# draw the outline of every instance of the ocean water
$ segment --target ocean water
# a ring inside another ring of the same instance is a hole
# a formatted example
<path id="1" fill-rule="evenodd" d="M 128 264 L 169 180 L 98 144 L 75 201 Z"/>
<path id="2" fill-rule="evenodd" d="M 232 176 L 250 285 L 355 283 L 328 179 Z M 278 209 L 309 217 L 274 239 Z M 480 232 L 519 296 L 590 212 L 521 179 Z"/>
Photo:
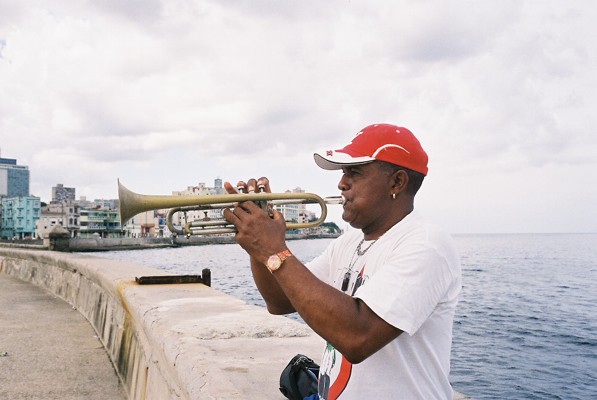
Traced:
<path id="1" fill-rule="evenodd" d="M 455 319 L 452 355 L 451 381 L 455 390 L 475 399 L 597 399 L 597 256 L 597 234 L 523 234 L 519 235 L 454 235 L 461 258 L 463 270 L 463 291 Z M 247 256 L 239 246 L 233 244 L 97 253 L 102 257 L 130 261 L 179 274 L 200 274 L 203 268 L 211 268 L 212 287 L 242 299 L 249 303 L 264 306 L 252 280 Z M 289 241 L 288 246 L 304 263 L 316 256 L 330 243 L 329 239 Z"/>
<path id="2" fill-rule="evenodd" d="M 455 237 L 460 252 L 463 269 L 463 292 L 454 326 L 453 357 L 451 379 L 455 388 L 477 399 L 597 399 L 597 255 L 597 234 L 547 234 L 543 235 L 468 235 Z"/>

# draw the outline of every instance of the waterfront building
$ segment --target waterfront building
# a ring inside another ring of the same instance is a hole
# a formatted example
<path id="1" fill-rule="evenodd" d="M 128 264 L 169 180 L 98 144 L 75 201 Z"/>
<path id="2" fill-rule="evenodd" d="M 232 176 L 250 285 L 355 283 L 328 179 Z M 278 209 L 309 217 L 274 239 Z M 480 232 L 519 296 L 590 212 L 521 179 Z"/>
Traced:
<path id="1" fill-rule="evenodd" d="M 35 223 L 40 217 L 40 198 L 32 196 L 21 196 L 17 197 L 6 197 L 1 200 L 2 208 L 2 226 L 0 235 L 4 239 L 32 239 L 36 237 L 35 230 Z"/>
<path id="2" fill-rule="evenodd" d="M 75 203 L 81 208 L 97 209 L 118 210 L 118 199 L 96 199 L 92 201 L 87 200 L 86 196 L 80 196 L 79 200 L 75 200 Z"/>
<path id="3" fill-rule="evenodd" d="M 0 197 L 8 197 L 10 198 L 22 196 L 29 196 L 30 184 L 30 174 L 27 166 L 18 165 L 16 159 L 0 158 Z"/>
<path id="4" fill-rule="evenodd" d="M 78 237 L 80 229 L 80 206 L 73 200 L 67 200 L 57 203 L 51 203 L 41 208 L 41 215 L 40 219 L 36 221 L 36 235 L 40 238 L 46 238 L 49 233 L 56 225 L 60 225 L 69 231 L 71 237 Z"/>
<path id="5" fill-rule="evenodd" d="M 52 202 L 60 203 L 68 200 L 75 201 L 75 188 L 66 187 L 62 184 L 56 184 L 58 185 L 52 188 Z"/>
<path id="6" fill-rule="evenodd" d="M 166 226 L 166 220 L 167 210 L 151 210 L 136 215 L 124 224 L 123 231 L 124 235 L 128 237 L 138 238 L 139 237 L 159 237 L 170 236 L 169 232 Z"/>
<path id="7" fill-rule="evenodd" d="M 284 204 L 275 206 L 276 210 L 284 215 L 285 221 L 290 222 L 294 222 L 303 223 L 314 217 L 314 213 L 307 210 L 306 205 L 304 204 L 295 204 Z M 284 193 L 305 193 L 305 191 L 299 187 L 292 190 L 288 190 Z"/>
<path id="8" fill-rule="evenodd" d="M 93 207 L 98 208 L 111 210 L 115 210 L 118 209 L 118 199 L 95 199 L 93 202 Z"/>
<path id="9" fill-rule="evenodd" d="M 102 238 L 122 237 L 120 226 L 120 215 L 118 210 L 99 209 L 81 208 L 80 211 L 80 230 L 79 236 L 82 238 L 92 238 L 97 234 Z"/>
<path id="10" fill-rule="evenodd" d="M 222 209 L 217 209 L 215 210 L 194 210 L 183 212 L 174 213 L 172 220 L 173 225 L 179 227 L 184 225 L 188 222 L 196 220 L 218 219 L 222 219 Z M 214 187 L 208 187 L 205 183 L 201 182 L 194 186 L 188 186 L 185 190 L 172 192 L 172 195 L 177 196 L 205 196 L 226 194 L 221 179 L 219 178 L 214 180 Z"/>
<path id="11" fill-rule="evenodd" d="M 214 181 L 214 188 L 215 194 L 224 194 L 226 193 L 223 187 L 223 183 L 222 179 L 218 177 Z"/>
<path id="12" fill-rule="evenodd" d="M 75 203 L 81 208 L 96 208 L 94 202 L 90 201 L 87 200 L 86 196 L 80 196 L 79 200 L 76 200 Z"/>

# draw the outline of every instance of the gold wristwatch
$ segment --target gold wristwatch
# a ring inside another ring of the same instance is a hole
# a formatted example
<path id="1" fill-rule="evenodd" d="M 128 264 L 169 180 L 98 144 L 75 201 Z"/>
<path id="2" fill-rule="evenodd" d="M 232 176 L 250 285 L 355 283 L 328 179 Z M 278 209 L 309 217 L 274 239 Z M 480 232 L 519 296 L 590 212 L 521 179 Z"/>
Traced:
<path id="1" fill-rule="evenodd" d="M 280 268 L 285 260 L 294 255 L 290 252 L 291 251 L 287 249 L 283 251 L 273 255 L 268 258 L 266 265 L 270 272 L 272 272 L 272 273 Z"/>

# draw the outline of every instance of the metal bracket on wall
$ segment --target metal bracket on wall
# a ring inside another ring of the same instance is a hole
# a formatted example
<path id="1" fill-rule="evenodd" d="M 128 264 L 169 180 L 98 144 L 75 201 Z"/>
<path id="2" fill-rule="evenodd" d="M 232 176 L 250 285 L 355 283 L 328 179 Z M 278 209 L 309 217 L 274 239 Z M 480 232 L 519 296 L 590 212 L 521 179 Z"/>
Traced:
<path id="1" fill-rule="evenodd" d="M 150 284 L 172 284 L 195 283 L 201 283 L 207 286 L 211 286 L 211 273 L 210 269 L 202 269 L 202 275 L 171 275 L 151 276 L 147 276 L 135 277 L 136 282 L 141 285 Z"/>

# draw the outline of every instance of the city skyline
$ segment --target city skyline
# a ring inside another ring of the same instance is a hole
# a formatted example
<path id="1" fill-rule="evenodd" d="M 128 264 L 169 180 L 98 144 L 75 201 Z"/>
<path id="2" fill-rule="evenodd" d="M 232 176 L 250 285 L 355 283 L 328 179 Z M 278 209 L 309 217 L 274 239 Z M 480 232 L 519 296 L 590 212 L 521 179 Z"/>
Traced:
<path id="1" fill-rule="evenodd" d="M 176 197 L 180 196 L 193 197 L 202 196 L 213 200 L 215 195 L 225 194 L 222 180 L 215 177 L 213 187 L 202 182 L 171 193 L 172 201 L 168 205 L 161 203 L 159 208 L 148 207 L 146 201 L 135 202 L 136 195 L 123 187 L 119 187 L 119 199 L 94 199 L 92 203 L 83 196 L 76 198 L 76 188 L 59 183 L 52 187 L 52 199 L 46 202 L 29 192 L 29 171 L 27 166 L 19 165 L 16 159 L 0 158 L 1 173 L 0 178 L 0 197 L 2 201 L 0 231 L 3 240 L 19 240 L 46 239 L 56 226 L 63 226 L 71 237 L 97 237 L 107 238 L 124 236 L 129 237 L 163 237 L 168 234 L 185 235 L 189 232 L 180 228 L 188 222 L 221 219 L 220 209 L 185 210 L 184 217 L 181 212 L 174 213 L 171 220 L 173 229 L 166 221 L 167 210 L 179 207 Z M 303 204 L 295 203 L 289 204 L 275 205 L 275 209 L 283 214 L 289 223 L 303 223 L 319 218 Z M 304 192 L 299 186 L 287 192 Z M 327 230 L 331 225 L 324 223 L 321 227 Z M 185 205 L 200 204 L 194 200 L 192 204 L 187 201 Z M 14 175 L 15 171 L 28 173 Z M 123 212 L 118 210 L 122 207 L 127 210 Z M 207 226 L 201 229 L 211 229 Z"/>

